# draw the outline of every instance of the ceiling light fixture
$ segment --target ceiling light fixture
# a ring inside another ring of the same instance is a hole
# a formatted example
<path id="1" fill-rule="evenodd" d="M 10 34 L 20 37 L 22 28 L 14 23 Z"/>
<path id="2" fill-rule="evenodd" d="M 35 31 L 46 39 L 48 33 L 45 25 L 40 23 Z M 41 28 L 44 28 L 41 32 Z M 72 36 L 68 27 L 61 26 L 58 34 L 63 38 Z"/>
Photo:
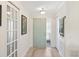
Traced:
<path id="1" fill-rule="evenodd" d="M 45 14 L 45 11 L 42 11 L 39 13 L 44 14 Z"/>
<path id="2" fill-rule="evenodd" d="M 41 14 L 45 14 L 45 12 L 44 8 L 41 8 L 40 12 Z"/>

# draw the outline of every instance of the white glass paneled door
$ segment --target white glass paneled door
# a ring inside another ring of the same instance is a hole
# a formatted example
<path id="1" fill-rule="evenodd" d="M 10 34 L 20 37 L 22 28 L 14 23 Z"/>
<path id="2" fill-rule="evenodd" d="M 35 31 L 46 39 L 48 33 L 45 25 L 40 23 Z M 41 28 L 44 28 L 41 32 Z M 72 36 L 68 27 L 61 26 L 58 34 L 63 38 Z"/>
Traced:
<path id="1" fill-rule="evenodd" d="M 18 10 L 15 6 L 10 3 L 8 3 L 7 6 L 7 56 L 10 57 L 17 57 L 17 26 L 18 14 Z"/>

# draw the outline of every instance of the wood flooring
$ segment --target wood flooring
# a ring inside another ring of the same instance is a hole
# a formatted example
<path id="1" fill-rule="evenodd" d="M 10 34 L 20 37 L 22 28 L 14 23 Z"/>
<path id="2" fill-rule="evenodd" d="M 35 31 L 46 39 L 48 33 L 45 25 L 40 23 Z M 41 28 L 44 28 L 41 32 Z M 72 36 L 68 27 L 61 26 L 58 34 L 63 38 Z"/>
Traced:
<path id="1" fill-rule="evenodd" d="M 26 55 L 25 57 L 60 57 L 60 56 L 56 48 L 51 48 L 47 47 L 49 48 L 33 48 L 29 49 L 29 50 Z"/>

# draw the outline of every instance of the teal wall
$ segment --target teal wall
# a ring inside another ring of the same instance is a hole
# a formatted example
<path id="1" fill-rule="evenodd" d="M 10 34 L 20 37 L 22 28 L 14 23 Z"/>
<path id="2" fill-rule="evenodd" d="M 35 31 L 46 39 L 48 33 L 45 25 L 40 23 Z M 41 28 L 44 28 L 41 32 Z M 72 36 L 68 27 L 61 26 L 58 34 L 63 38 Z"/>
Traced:
<path id="1" fill-rule="evenodd" d="M 33 47 L 38 48 L 45 48 L 46 46 L 46 19 L 44 18 L 34 18 L 33 21 Z"/>

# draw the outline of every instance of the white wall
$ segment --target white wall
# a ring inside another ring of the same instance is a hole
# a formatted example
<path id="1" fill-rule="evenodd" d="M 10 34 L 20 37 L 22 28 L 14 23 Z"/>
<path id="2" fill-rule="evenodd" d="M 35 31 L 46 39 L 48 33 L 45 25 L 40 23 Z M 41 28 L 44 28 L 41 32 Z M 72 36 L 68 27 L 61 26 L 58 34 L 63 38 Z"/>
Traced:
<path id="1" fill-rule="evenodd" d="M 1 5 L 5 7 L 1 9 L 3 9 L 2 12 L 3 13 L 2 16 L 2 26 L 0 26 L 0 57 L 3 57 L 7 55 L 6 50 L 7 52 L 6 44 L 7 40 L 6 42 L 6 23 L 7 23 L 5 19 L 6 19 L 6 14 L 5 13 L 6 9 L 4 8 L 6 8 L 5 4 L 7 3 L 4 2 L 0 2 Z"/>
<path id="2" fill-rule="evenodd" d="M 59 29 L 58 25 L 59 26 L 58 24 L 59 20 L 60 19 L 65 16 L 66 16 L 66 12 L 67 14 L 66 9 L 66 3 L 63 3 L 60 7 L 56 16 L 57 17 L 56 20 L 56 25 L 57 23 L 56 28 L 56 46 L 61 56 L 64 56 L 65 42 L 65 37 L 66 37 L 64 32 L 64 37 L 60 36 L 59 31 L 58 27 Z M 66 31 L 67 28 L 65 28 L 65 32 L 67 32 L 67 29 Z M 65 18 L 65 20 L 66 20 L 66 19 Z"/>
<path id="3" fill-rule="evenodd" d="M 26 53 L 30 47 L 32 47 L 33 44 L 33 41 L 32 41 L 33 40 L 33 33 L 32 33 L 33 28 L 32 28 L 32 20 L 31 17 L 29 16 L 29 13 L 26 11 L 26 9 L 24 9 L 24 7 L 22 6 L 21 2 L 16 2 L 16 1 L 13 1 L 13 2 L 17 7 L 20 8 L 20 13 L 19 16 L 20 16 L 20 19 L 18 20 L 18 56 L 21 57 L 25 56 Z M 5 45 L 7 41 L 6 41 L 7 39 L 6 39 L 6 23 L 8 23 L 6 22 L 6 17 L 4 17 L 2 22 L 3 24 L 2 24 L 2 27 L 0 27 L 0 41 L 1 43 L 0 43 L 0 56 L 6 56 L 7 54 L 6 54 L 6 51 L 7 49 L 6 49 L 6 45 Z M 27 17 L 27 34 L 24 35 L 21 35 L 21 16 L 20 15 L 22 14 L 25 15 Z M 3 16 L 6 16 L 6 14 L 5 14 L 6 12 L 4 12 L 6 10 L 6 7 L 4 7 L 3 11 L 4 13 L 3 13 Z M 3 2 L 5 4 L 5 2 Z M 6 6 L 6 5 L 5 5 Z M 4 18 L 5 18 L 5 19 Z M 5 20 L 5 21 L 4 21 Z M 3 42 L 3 43 L 2 43 Z"/>
<path id="4" fill-rule="evenodd" d="M 61 55 L 63 55 L 64 52 L 64 56 L 79 56 L 79 2 L 66 2 L 60 9 L 57 14 L 58 17 L 66 16 L 65 23 L 65 30 L 64 28 L 65 32 L 65 36 L 63 38 L 61 37 L 58 38 L 62 40 L 58 41 L 61 43 L 56 47 L 60 48 L 58 49 Z M 64 47 L 64 51 L 63 49 Z M 62 47 L 62 45 L 63 45 L 63 46 Z M 62 53 L 62 51 L 63 51 L 63 52 Z"/>
<path id="5" fill-rule="evenodd" d="M 67 30 L 66 35 L 66 40 L 65 38 L 66 42 L 66 48 L 65 53 L 66 51 L 66 56 L 79 56 L 79 2 L 78 1 L 76 2 L 67 2 L 67 13 L 68 17 L 66 23 L 67 21 L 66 26 L 66 32 Z"/>

